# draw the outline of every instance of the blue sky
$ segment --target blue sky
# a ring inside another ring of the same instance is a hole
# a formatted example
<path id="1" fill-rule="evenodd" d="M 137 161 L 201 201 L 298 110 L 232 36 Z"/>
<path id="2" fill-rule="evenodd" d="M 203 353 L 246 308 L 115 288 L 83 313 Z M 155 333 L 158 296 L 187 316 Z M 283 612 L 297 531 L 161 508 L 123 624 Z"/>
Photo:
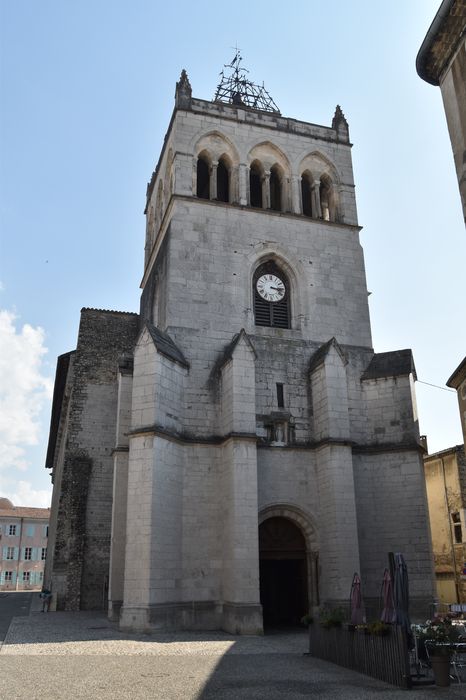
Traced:
<path id="1" fill-rule="evenodd" d="M 44 466 L 56 356 L 75 347 L 81 307 L 138 311 L 143 260 L 145 192 L 171 115 L 175 84 L 182 68 L 186 68 L 196 97 L 212 99 L 222 65 L 231 60 L 237 43 L 253 81 L 264 82 L 283 115 L 329 126 L 337 103 L 341 105 L 349 123 L 362 242 L 364 246 L 375 351 L 412 347 L 419 380 L 443 386 L 466 352 L 463 284 L 466 237 L 440 90 L 421 81 L 415 70 L 415 57 L 440 2 L 428 0 L 354 0 L 275 2 L 237 0 L 232 6 L 201 1 L 165 4 L 140 0 L 130 2 L 45 0 L 1 3 L 0 224 L 1 228 L 0 355 L 0 495 L 6 495 L 19 505 L 46 505 L 52 487 Z M 462 442 L 455 393 L 416 384 L 421 432 L 427 433 L 431 452 Z"/>

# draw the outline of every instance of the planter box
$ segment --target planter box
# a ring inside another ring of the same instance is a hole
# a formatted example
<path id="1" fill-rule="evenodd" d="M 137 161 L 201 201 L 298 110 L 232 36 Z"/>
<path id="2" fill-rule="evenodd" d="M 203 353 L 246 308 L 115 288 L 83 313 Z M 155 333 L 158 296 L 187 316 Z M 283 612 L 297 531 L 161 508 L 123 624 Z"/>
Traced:
<path id="1" fill-rule="evenodd" d="M 361 633 L 344 627 L 323 628 L 318 624 L 309 625 L 309 651 L 310 655 L 365 674 L 399 687 L 408 689 L 412 688 L 407 643 L 405 634 L 400 626 L 393 626 L 388 635 L 380 636 Z"/>

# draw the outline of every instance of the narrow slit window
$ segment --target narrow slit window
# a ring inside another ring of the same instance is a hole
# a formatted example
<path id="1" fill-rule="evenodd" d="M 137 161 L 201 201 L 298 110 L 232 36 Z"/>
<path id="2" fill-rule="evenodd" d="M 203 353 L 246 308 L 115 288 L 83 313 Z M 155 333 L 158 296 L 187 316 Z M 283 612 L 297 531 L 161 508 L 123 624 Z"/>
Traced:
<path id="1" fill-rule="evenodd" d="M 283 383 L 277 383 L 276 385 L 277 399 L 277 404 L 279 408 L 284 408 L 284 387 Z"/>
<path id="2" fill-rule="evenodd" d="M 459 512 L 455 512 L 451 514 L 453 523 L 454 539 L 456 544 L 459 544 L 463 542 L 462 535 L 462 529 L 461 520 Z"/>

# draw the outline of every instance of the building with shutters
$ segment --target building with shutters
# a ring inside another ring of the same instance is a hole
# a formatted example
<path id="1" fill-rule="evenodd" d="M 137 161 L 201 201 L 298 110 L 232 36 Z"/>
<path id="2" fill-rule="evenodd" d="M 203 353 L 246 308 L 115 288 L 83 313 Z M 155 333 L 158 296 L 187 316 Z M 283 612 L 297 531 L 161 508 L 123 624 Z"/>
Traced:
<path id="1" fill-rule="evenodd" d="M 436 453 L 425 455 L 424 462 L 433 550 L 438 600 L 444 604 L 466 604 L 466 465 L 465 450 L 462 444 Z"/>
<path id="2" fill-rule="evenodd" d="M 363 254 L 360 243 L 348 124 L 339 106 L 327 127 L 283 117 L 265 89 L 252 84 L 241 70 L 238 53 L 212 101 L 194 98 L 185 70 L 176 86 L 175 106 L 157 165 L 147 188 L 145 257 L 139 315 L 83 308 L 76 350 L 58 358 L 47 462 L 54 484 L 46 580 L 62 609 L 107 608 L 124 630 L 223 629 L 236 633 L 260 633 L 266 625 L 295 624 L 303 614 L 324 604 L 346 605 L 354 571 L 361 574 L 367 608 L 376 612 L 388 552 L 402 552 L 408 562 L 412 613 L 426 617 L 434 592 L 425 485 L 414 394 L 415 370 L 411 351 L 373 352 Z"/>
<path id="3" fill-rule="evenodd" d="M 15 507 L 7 498 L 0 498 L 0 591 L 21 591 L 41 589 L 43 585 L 44 569 L 47 553 L 48 532 L 50 513 L 50 509 L 23 507 Z"/>

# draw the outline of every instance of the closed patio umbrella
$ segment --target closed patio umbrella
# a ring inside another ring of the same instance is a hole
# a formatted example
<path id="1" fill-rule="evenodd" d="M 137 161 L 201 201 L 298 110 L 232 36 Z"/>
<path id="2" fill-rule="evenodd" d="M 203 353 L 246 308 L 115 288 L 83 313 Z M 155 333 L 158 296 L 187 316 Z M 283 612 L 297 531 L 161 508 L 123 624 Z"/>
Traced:
<path id="1" fill-rule="evenodd" d="M 396 623 L 396 613 L 393 592 L 392 581 L 389 570 L 386 568 L 384 571 L 383 579 L 382 583 L 381 596 L 383 607 L 381 615 L 381 621 L 390 624 Z"/>
<path id="2" fill-rule="evenodd" d="M 350 596 L 351 624 L 356 625 L 363 624 L 365 621 L 365 615 L 361 590 L 361 581 L 359 576 L 356 572 L 353 577 Z"/>
<path id="3" fill-rule="evenodd" d="M 395 553 L 394 558 L 394 568 L 395 572 L 394 581 L 395 606 L 396 610 L 396 621 L 405 631 L 407 636 L 409 649 L 413 646 L 413 637 L 411 629 L 411 624 L 409 614 L 409 583 L 407 566 L 402 553 Z"/>

